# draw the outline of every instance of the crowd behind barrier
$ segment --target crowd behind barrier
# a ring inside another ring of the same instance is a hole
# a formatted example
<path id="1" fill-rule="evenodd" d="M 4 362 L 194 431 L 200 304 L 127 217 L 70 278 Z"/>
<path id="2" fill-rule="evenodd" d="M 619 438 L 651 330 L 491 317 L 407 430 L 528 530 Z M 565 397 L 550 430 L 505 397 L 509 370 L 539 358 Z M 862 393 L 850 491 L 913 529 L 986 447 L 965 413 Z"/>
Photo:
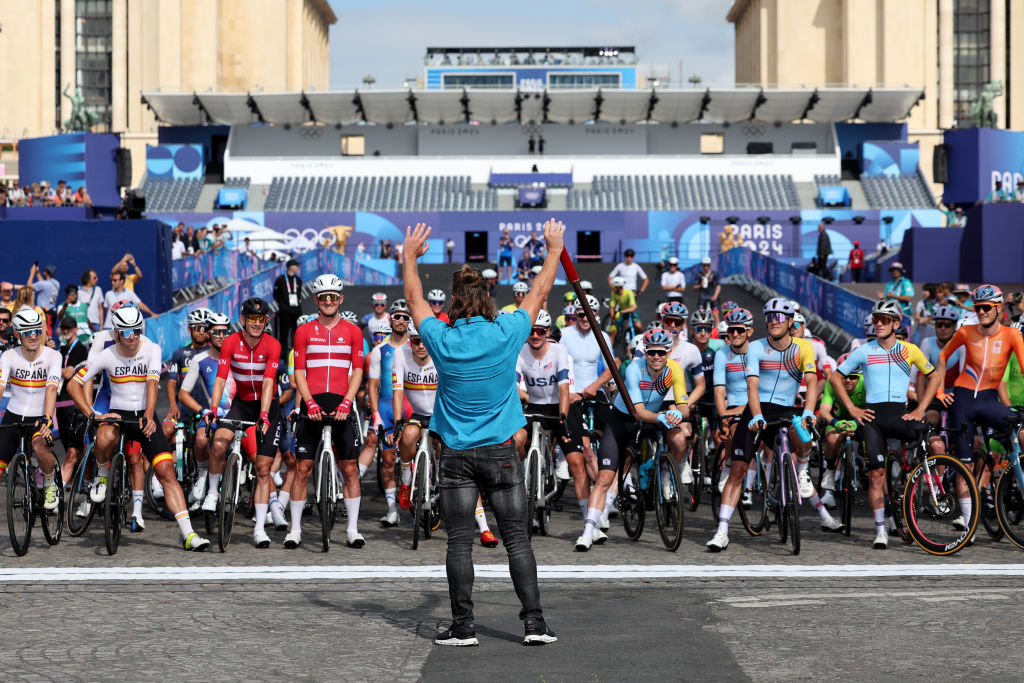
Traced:
<path id="1" fill-rule="evenodd" d="M 215 252 L 187 256 L 172 261 L 172 285 L 174 290 L 201 284 L 214 278 L 223 276 L 232 281 L 253 276 L 258 272 L 261 267 L 265 267 L 265 262 L 252 255 L 234 251 Z"/>

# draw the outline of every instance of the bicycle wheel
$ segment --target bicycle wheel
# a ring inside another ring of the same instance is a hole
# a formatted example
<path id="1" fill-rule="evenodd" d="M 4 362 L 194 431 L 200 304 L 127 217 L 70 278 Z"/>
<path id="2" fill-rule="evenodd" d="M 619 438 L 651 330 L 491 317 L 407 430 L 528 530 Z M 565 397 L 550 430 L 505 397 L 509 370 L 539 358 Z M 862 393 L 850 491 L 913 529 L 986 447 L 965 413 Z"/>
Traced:
<path id="1" fill-rule="evenodd" d="M 440 526 L 440 517 L 438 508 L 436 507 L 439 503 L 437 475 L 438 467 L 438 461 L 427 454 L 430 459 L 429 476 L 425 476 L 424 497 L 424 509 L 422 515 L 423 535 L 425 540 L 430 539 L 432 532 Z"/>
<path id="2" fill-rule="evenodd" d="M 54 511 L 48 512 L 42 510 L 41 519 L 41 525 L 43 534 L 45 539 L 49 545 L 56 545 L 60 540 L 64 524 L 65 511 L 64 500 L 64 488 L 60 470 L 60 464 L 55 459 L 54 485 L 56 485 L 58 504 Z"/>
<path id="3" fill-rule="evenodd" d="M 425 497 L 425 493 L 424 488 L 426 479 L 424 471 L 425 467 L 416 467 L 415 464 L 419 464 L 414 461 L 414 471 L 413 475 L 414 479 L 413 502 L 413 527 L 412 550 L 418 549 L 420 531 L 422 524 L 422 519 Z"/>
<path id="4" fill-rule="evenodd" d="M 714 521 L 718 523 L 721 501 L 721 492 L 718 486 L 726 459 L 726 453 L 724 444 L 719 444 L 716 448 L 711 456 L 711 462 L 710 466 L 706 468 L 704 476 L 710 479 L 709 492 L 710 499 L 709 501 L 711 508 Z"/>
<path id="5" fill-rule="evenodd" d="M 84 533 L 95 513 L 97 506 L 93 504 L 89 496 L 89 490 L 90 478 L 87 471 L 92 467 L 92 448 L 91 443 L 74 467 L 65 501 L 66 505 L 65 518 L 68 531 L 72 537 L 76 537 Z M 79 507 L 82 507 L 83 516 L 78 515 Z"/>
<path id="6" fill-rule="evenodd" d="M 797 497 L 798 486 L 792 456 L 787 453 L 783 458 L 781 463 L 786 479 L 786 493 L 785 512 L 786 526 L 789 534 L 794 556 L 800 553 L 799 505 Z"/>
<path id="7" fill-rule="evenodd" d="M 104 531 L 106 548 L 110 556 L 116 554 L 119 545 L 123 523 L 124 508 L 123 491 L 126 487 L 125 476 L 125 457 L 123 453 L 116 453 L 110 463 L 110 469 L 104 503 Z"/>
<path id="8" fill-rule="evenodd" d="M 981 503 L 981 509 L 979 513 L 980 520 L 991 538 L 995 541 L 999 541 L 1003 536 L 1003 530 L 999 523 L 994 502 L 994 491 L 984 490 L 979 489 L 979 495 Z"/>
<path id="9" fill-rule="evenodd" d="M 174 515 L 167 507 L 164 497 L 157 498 L 153 491 L 153 483 L 156 479 L 155 468 L 151 466 L 146 470 L 144 489 L 145 498 L 149 507 L 160 516 L 170 521 L 175 519 Z M 189 490 L 183 486 L 183 491 L 186 496 Z"/>
<path id="10" fill-rule="evenodd" d="M 765 467 L 771 467 L 769 489 L 770 509 L 772 514 L 771 523 L 777 524 L 780 542 L 785 543 L 788 538 L 788 531 L 785 513 L 784 501 L 782 495 L 781 467 L 776 461 Z"/>
<path id="11" fill-rule="evenodd" d="M 749 509 L 744 506 L 741 499 L 738 509 L 743 526 L 751 536 L 759 536 L 765 531 L 768 519 L 769 499 L 766 494 L 768 483 L 763 462 L 755 457 L 748 466 L 756 468 L 757 474 L 749 492 L 751 503 Z M 717 490 L 717 485 L 713 488 Z"/>
<path id="12" fill-rule="evenodd" d="M 621 473 L 619 484 L 619 493 L 617 497 L 617 505 L 626 535 L 632 541 L 638 540 L 642 533 L 645 521 L 645 507 L 642 495 L 638 457 L 633 447 L 628 447 L 625 456 L 628 462 L 628 469 Z"/>
<path id="13" fill-rule="evenodd" d="M 527 498 L 527 513 L 526 517 L 528 521 L 527 528 L 528 537 L 532 537 L 533 531 L 533 521 L 536 520 L 537 512 L 536 487 L 540 485 L 538 474 L 538 468 L 536 464 L 540 457 L 540 454 L 534 451 L 529 451 L 526 458 L 525 477 L 525 486 Z"/>
<path id="14" fill-rule="evenodd" d="M 655 509 L 657 521 L 662 540 L 666 548 L 671 551 L 676 551 L 681 543 L 683 531 L 684 501 L 681 494 L 678 472 L 673 458 L 663 451 L 658 455 L 655 465 L 657 475 L 654 494 L 656 502 Z"/>
<path id="15" fill-rule="evenodd" d="M 1015 468 L 1007 465 L 1000 476 L 995 488 L 995 502 L 997 518 L 1001 528 L 1009 540 L 1020 548 L 1024 548 L 1024 529 L 1021 525 L 1024 520 L 1024 494 L 1017 480 Z"/>
<path id="16" fill-rule="evenodd" d="M 318 496 L 318 512 L 320 519 L 323 551 L 328 553 L 330 545 L 330 535 L 333 529 L 336 515 L 334 501 L 335 482 L 330 481 L 333 475 L 330 460 L 331 454 L 323 451 L 320 455 L 319 470 L 320 474 Z"/>
<path id="17" fill-rule="evenodd" d="M 217 530 L 218 546 L 222 553 L 226 551 L 231 541 L 231 535 L 236 511 L 238 507 L 238 474 L 241 465 L 239 453 L 232 452 L 228 456 L 226 466 L 221 479 L 221 488 L 217 511 Z"/>
<path id="18" fill-rule="evenodd" d="M 896 533 L 905 544 L 913 543 L 913 541 L 906 523 L 903 507 L 903 497 L 906 485 L 907 470 L 904 466 L 903 456 L 890 451 L 886 456 L 885 467 L 886 484 L 888 493 L 887 512 L 893 519 L 896 529 Z"/>
<path id="19" fill-rule="evenodd" d="M 9 530 L 12 547 L 18 556 L 24 556 L 28 550 L 32 529 L 34 525 L 33 488 L 30 482 L 26 457 L 24 453 L 17 453 L 7 468 L 7 513 Z"/>
<path id="20" fill-rule="evenodd" d="M 378 440 L 378 445 L 375 451 L 374 456 L 376 464 L 376 479 L 379 493 L 383 494 L 385 491 L 383 479 L 382 449 Z M 380 438 L 378 434 L 378 439 Z"/>
<path id="21" fill-rule="evenodd" d="M 546 496 L 547 492 L 553 491 L 555 487 L 553 465 L 550 459 L 550 452 L 546 452 L 542 457 L 537 458 L 537 474 L 536 479 L 539 484 L 539 490 L 541 494 Z M 547 536 L 550 524 L 550 502 L 546 502 L 543 506 L 538 506 L 535 517 L 538 525 L 538 531 L 540 535 Z"/>
<path id="22" fill-rule="evenodd" d="M 840 497 L 839 501 L 841 521 L 844 525 L 843 534 L 848 537 L 851 532 L 851 522 L 854 503 L 855 469 L 855 446 L 851 440 L 847 445 L 842 455 L 842 461 Z"/>
<path id="23" fill-rule="evenodd" d="M 913 540 L 927 552 L 937 555 L 949 555 L 961 549 L 974 534 L 978 520 L 978 493 L 972 474 L 958 459 L 945 455 L 927 455 L 927 462 L 932 474 L 930 486 L 923 462 L 915 467 L 908 476 L 903 502 L 905 519 Z M 965 482 L 968 488 L 972 512 L 962 531 L 956 530 L 952 523 L 962 514 L 956 491 L 956 476 Z M 936 467 L 945 467 L 945 473 L 942 477 L 936 474 Z M 934 486 L 935 500 L 931 499 Z"/>
<path id="24" fill-rule="evenodd" d="M 687 456 L 690 460 L 691 471 L 692 475 L 692 481 L 688 484 L 683 485 L 683 490 L 685 497 L 685 501 L 690 512 L 695 511 L 699 505 L 704 486 L 704 480 L 703 466 L 705 445 L 702 438 L 698 442 L 698 450 L 696 453 L 692 448 Z"/>

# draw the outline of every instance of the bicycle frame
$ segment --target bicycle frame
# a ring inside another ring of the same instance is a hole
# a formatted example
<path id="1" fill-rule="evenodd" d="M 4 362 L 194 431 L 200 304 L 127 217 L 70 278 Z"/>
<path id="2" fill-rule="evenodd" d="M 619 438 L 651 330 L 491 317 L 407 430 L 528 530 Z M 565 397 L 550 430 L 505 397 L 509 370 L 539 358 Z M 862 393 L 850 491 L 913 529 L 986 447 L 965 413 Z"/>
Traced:
<path id="1" fill-rule="evenodd" d="M 322 426 L 320 444 L 318 450 L 317 462 L 321 463 L 326 457 L 330 468 L 328 486 L 330 501 L 332 505 L 339 499 L 340 495 L 338 484 L 338 471 L 332 441 L 332 424 L 326 424 Z M 320 503 L 320 494 L 322 481 L 325 474 L 323 466 L 318 467 L 315 491 L 317 505 Z"/>

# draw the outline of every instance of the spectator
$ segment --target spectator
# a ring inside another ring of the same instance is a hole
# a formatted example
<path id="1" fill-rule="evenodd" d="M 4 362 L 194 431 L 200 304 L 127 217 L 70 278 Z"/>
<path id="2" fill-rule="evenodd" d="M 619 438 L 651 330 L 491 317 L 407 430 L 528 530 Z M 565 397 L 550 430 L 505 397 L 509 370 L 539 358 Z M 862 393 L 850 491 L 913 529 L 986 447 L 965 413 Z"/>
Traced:
<path id="1" fill-rule="evenodd" d="M 828 265 L 828 257 L 833 253 L 830 240 L 825 223 L 821 221 L 818 226 L 818 237 L 816 251 L 818 265 L 822 278 L 831 280 L 831 274 Z"/>
<path id="2" fill-rule="evenodd" d="M 512 271 L 513 251 L 513 242 L 510 234 L 510 230 L 506 228 L 503 232 L 502 236 L 499 241 L 499 254 L 498 265 L 499 279 L 503 282 L 511 278 Z"/>
<path id="3" fill-rule="evenodd" d="M 528 144 L 528 154 L 532 155 L 535 153 L 536 145 L 536 141 L 533 135 L 531 134 L 528 139 L 527 146 Z"/>
<path id="4" fill-rule="evenodd" d="M 103 324 L 103 293 L 98 284 L 98 276 L 95 270 L 86 270 L 80 279 L 79 294 L 79 299 L 88 304 L 88 320 L 91 331 L 95 332 L 100 330 Z"/>
<path id="5" fill-rule="evenodd" d="M 454 249 L 456 245 L 455 241 L 450 237 L 445 244 L 447 255 L 448 264 L 453 262 L 453 255 Z"/>
<path id="6" fill-rule="evenodd" d="M 644 293 L 649 283 L 649 279 L 641 266 L 634 262 L 635 252 L 633 249 L 626 249 L 623 255 L 624 261 L 616 265 L 612 270 L 607 279 L 610 286 L 611 278 L 620 276 L 626 279 L 625 289 L 630 289 L 638 296 Z"/>
<path id="7" fill-rule="evenodd" d="M 213 236 L 212 251 L 215 253 L 219 253 L 220 249 L 224 246 L 228 238 L 228 235 L 223 227 L 217 224 L 213 225 Z"/>
<path id="8" fill-rule="evenodd" d="M 131 253 L 126 253 L 112 269 L 111 274 L 116 272 L 120 273 L 124 276 L 125 286 L 129 291 L 134 291 L 136 283 L 142 278 L 141 270 L 136 263 L 134 257 Z M 129 265 L 133 269 L 133 273 L 128 273 Z"/>
<path id="9" fill-rule="evenodd" d="M 932 326 L 932 313 L 938 301 L 938 293 L 941 286 L 934 283 L 925 283 L 922 287 L 925 296 L 915 303 L 913 319 L 915 325 L 914 329 L 913 342 L 919 345 L 921 340 L 927 336 L 931 336 L 934 332 Z"/>
<path id="10" fill-rule="evenodd" d="M 12 323 L 13 315 L 11 311 L 6 308 L 0 308 L 0 353 L 16 346 L 17 342 L 13 335 L 13 328 Z"/>
<path id="11" fill-rule="evenodd" d="M 104 303 L 106 310 L 104 329 L 112 329 L 112 323 L 111 314 L 127 302 L 132 302 L 137 305 L 140 310 L 151 316 L 156 317 L 156 315 L 148 306 L 144 304 L 134 292 L 125 288 L 125 277 L 120 271 L 110 274 L 111 288 L 104 297 Z"/>
<path id="12" fill-rule="evenodd" d="M 659 266 L 662 273 L 667 270 L 667 264 L 671 253 L 671 249 L 669 244 L 663 244 L 663 245 L 660 251 L 660 259 Z"/>
<path id="13" fill-rule="evenodd" d="M 8 188 L 7 197 L 7 201 L 10 206 L 25 206 L 29 204 L 24 190 L 19 185 L 18 180 L 13 180 Z"/>
<path id="14" fill-rule="evenodd" d="M 380 254 L 380 258 L 385 259 L 390 259 L 392 254 L 392 246 L 390 240 L 383 240 L 381 244 Z"/>
<path id="15" fill-rule="evenodd" d="M 1006 313 L 1011 323 L 1021 321 L 1024 317 L 1024 292 L 1017 291 L 1008 295 L 1007 300 Z"/>
<path id="16" fill-rule="evenodd" d="M 93 203 L 92 202 L 91 197 L 84 186 L 79 186 L 72 198 L 72 203 L 77 206 L 82 206 L 91 207 Z"/>
<path id="17" fill-rule="evenodd" d="M 953 294 L 952 305 L 965 311 L 969 312 L 973 312 L 973 301 L 970 300 L 971 290 L 965 283 L 957 283 L 952 289 Z"/>
<path id="18" fill-rule="evenodd" d="M 172 230 L 172 240 L 176 242 L 184 242 L 185 228 L 183 223 L 179 222 Z"/>
<path id="19" fill-rule="evenodd" d="M 38 304 L 46 313 L 48 327 L 52 329 L 56 322 L 56 309 L 60 288 L 59 282 L 54 277 L 57 268 L 52 265 L 45 265 L 41 271 L 37 265 L 32 265 L 26 286 L 33 288 Z"/>
<path id="20" fill-rule="evenodd" d="M 70 284 L 65 287 L 65 301 L 59 309 L 57 315 L 58 319 L 63 320 L 70 318 L 76 322 L 80 341 L 87 342 L 91 334 L 88 318 L 88 303 L 80 300 L 79 295 L 79 289 L 75 284 Z"/>
<path id="21" fill-rule="evenodd" d="M 196 254 L 200 252 L 200 246 L 193 226 L 187 226 L 185 233 L 185 239 L 186 251 L 187 253 Z"/>
<path id="22" fill-rule="evenodd" d="M 394 248 L 394 253 L 395 259 L 400 266 L 403 262 L 403 256 L 404 242 L 396 241 Z"/>
<path id="23" fill-rule="evenodd" d="M 1012 197 L 1012 201 L 1020 203 L 1024 203 L 1024 179 L 1018 179 L 1016 183 L 1016 188 L 1013 192 Z"/>
<path id="24" fill-rule="evenodd" d="M 888 269 L 893 278 L 887 283 L 883 291 L 877 291 L 876 294 L 879 299 L 896 299 L 900 304 L 903 316 L 909 318 L 912 312 L 911 305 L 915 292 L 914 287 L 910 280 L 904 276 L 904 268 L 902 263 L 894 261 Z"/>
<path id="25" fill-rule="evenodd" d="M 64 180 L 59 180 L 55 192 L 57 206 L 70 206 L 72 203 L 72 192 L 70 188 Z"/>
<path id="26" fill-rule="evenodd" d="M 180 240 L 174 240 L 172 243 L 172 259 L 175 260 L 181 259 L 185 254 L 185 245 L 184 241 Z"/>
<path id="27" fill-rule="evenodd" d="M 25 308 L 30 308 L 36 311 L 46 321 L 46 312 L 39 306 L 35 302 L 35 292 L 33 288 L 25 286 L 18 289 L 15 299 L 13 310 L 14 314 Z M 50 337 L 51 328 L 47 324 L 46 336 Z"/>
<path id="28" fill-rule="evenodd" d="M 300 301 L 302 284 L 302 280 L 299 276 L 300 265 L 296 260 L 292 259 L 286 263 L 286 272 L 278 277 L 275 281 L 273 291 L 273 296 L 278 305 L 277 324 L 278 339 L 283 350 L 291 347 L 289 340 L 295 330 L 298 317 L 302 314 Z"/>
<path id="29" fill-rule="evenodd" d="M 252 249 L 250 239 L 247 235 L 243 240 L 243 244 L 238 247 L 240 253 L 252 255 Z"/>
<path id="30" fill-rule="evenodd" d="M 536 232 L 530 232 L 530 238 L 523 246 L 524 259 L 528 268 L 534 265 L 539 265 L 542 261 L 543 243 L 537 237 Z"/>
<path id="31" fill-rule="evenodd" d="M 537 147 L 539 155 L 543 155 L 544 153 L 546 141 L 542 135 L 540 135 L 537 141 Z"/>
<path id="32" fill-rule="evenodd" d="M 517 282 L 524 282 L 529 283 L 531 274 L 529 266 L 527 262 L 524 260 L 518 263 L 516 269 L 515 278 Z"/>
<path id="33" fill-rule="evenodd" d="M 206 253 L 211 251 L 213 246 L 213 241 L 208 228 L 202 227 L 196 232 L 196 237 L 199 247 L 196 253 Z"/>
<path id="34" fill-rule="evenodd" d="M 679 260 L 677 257 L 672 256 L 667 258 L 667 270 L 661 276 L 661 285 L 666 294 L 666 297 L 670 300 L 682 301 L 684 296 L 685 288 L 685 274 L 678 268 Z"/>
<path id="35" fill-rule="evenodd" d="M 985 201 L 987 203 L 1000 203 L 1009 201 L 1010 197 L 1007 191 L 1004 190 L 1002 186 L 1002 181 L 996 179 L 994 189 L 990 192 Z"/>
<path id="36" fill-rule="evenodd" d="M 14 284 L 4 281 L 0 283 L 0 306 L 11 312 L 14 312 Z"/>
<path id="37" fill-rule="evenodd" d="M 883 239 L 880 239 L 876 246 L 876 255 L 880 256 L 885 253 L 888 248 L 887 242 Z"/>
<path id="38" fill-rule="evenodd" d="M 356 261 L 362 261 L 366 259 L 366 248 L 362 240 L 357 244 L 356 253 Z"/>
<path id="39" fill-rule="evenodd" d="M 861 249 L 859 241 L 853 241 L 853 247 L 849 254 L 849 267 L 853 281 L 859 283 L 862 277 L 865 257 L 864 251 Z"/>
<path id="40" fill-rule="evenodd" d="M 718 302 L 721 290 L 717 272 L 712 270 L 710 257 L 703 257 L 701 263 L 701 270 L 698 274 L 694 286 L 698 293 L 698 308 L 712 311 L 717 326 L 719 320 Z"/>

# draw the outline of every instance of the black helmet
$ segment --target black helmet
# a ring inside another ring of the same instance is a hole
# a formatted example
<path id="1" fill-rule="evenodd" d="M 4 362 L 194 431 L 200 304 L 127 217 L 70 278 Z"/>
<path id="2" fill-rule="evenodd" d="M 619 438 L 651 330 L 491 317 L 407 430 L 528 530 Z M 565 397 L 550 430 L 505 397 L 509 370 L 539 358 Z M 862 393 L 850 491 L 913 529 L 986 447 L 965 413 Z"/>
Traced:
<path id="1" fill-rule="evenodd" d="M 266 301 L 258 297 L 251 297 L 242 302 L 241 309 L 241 315 L 245 316 L 254 315 L 269 315 L 269 307 Z"/>

